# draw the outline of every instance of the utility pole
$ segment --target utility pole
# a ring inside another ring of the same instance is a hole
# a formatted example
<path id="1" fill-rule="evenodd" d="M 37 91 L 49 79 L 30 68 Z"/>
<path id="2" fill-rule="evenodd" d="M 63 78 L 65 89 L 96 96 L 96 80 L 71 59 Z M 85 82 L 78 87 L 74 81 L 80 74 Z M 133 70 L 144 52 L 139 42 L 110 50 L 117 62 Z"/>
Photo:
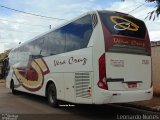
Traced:
<path id="1" fill-rule="evenodd" d="M 49 25 L 49 29 L 51 29 L 51 27 L 53 26 Z"/>

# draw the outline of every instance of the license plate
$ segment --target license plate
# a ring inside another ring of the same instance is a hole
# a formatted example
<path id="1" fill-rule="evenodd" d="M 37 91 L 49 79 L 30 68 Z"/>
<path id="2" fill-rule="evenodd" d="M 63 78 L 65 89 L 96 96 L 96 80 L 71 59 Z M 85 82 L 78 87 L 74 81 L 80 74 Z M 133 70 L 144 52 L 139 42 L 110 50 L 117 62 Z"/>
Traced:
<path id="1" fill-rule="evenodd" d="M 137 88 L 137 83 L 128 83 L 128 88 Z"/>

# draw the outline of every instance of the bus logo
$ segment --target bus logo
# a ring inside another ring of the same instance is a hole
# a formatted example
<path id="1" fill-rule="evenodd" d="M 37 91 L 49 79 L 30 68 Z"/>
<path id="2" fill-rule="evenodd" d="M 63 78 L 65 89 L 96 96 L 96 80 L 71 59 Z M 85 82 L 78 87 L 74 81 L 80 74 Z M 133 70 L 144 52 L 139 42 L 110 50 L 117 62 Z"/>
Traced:
<path id="1" fill-rule="evenodd" d="M 138 31 L 139 27 L 138 25 L 129 20 L 125 18 L 123 18 L 119 16 L 111 16 L 110 19 L 114 24 L 115 22 L 114 29 L 119 30 L 127 30 L 134 31 Z M 120 21 L 122 22 L 119 22 Z"/>

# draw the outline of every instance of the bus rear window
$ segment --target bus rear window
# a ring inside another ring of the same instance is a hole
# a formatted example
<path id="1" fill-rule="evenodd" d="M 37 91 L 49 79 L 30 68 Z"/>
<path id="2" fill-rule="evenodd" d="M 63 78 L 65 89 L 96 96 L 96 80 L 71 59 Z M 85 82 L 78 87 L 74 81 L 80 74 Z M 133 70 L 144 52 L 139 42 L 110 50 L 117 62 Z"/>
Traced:
<path id="1" fill-rule="evenodd" d="M 146 29 L 144 22 L 133 17 L 126 14 L 115 12 L 108 12 L 110 11 L 105 12 L 101 11 L 103 12 L 99 12 L 101 20 L 102 20 L 102 22 L 111 33 L 113 35 L 120 35 L 134 37 L 143 39 L 145 37 Z"/>

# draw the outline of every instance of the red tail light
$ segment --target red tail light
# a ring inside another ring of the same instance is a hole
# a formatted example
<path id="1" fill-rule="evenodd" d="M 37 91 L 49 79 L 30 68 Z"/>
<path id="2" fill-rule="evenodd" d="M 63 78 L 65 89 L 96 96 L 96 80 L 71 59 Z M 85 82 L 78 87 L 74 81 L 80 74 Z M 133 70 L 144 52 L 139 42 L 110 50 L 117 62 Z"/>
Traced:
<path id="1" fill-rule="evenodd" d="M 99 59 L 99 77 L 98 86 L 103 89 L 106 89 L 107 91 L 108 87 L 106 80 L 106 72 L 105 59 L 105 54 L 103 54 Z"/>

